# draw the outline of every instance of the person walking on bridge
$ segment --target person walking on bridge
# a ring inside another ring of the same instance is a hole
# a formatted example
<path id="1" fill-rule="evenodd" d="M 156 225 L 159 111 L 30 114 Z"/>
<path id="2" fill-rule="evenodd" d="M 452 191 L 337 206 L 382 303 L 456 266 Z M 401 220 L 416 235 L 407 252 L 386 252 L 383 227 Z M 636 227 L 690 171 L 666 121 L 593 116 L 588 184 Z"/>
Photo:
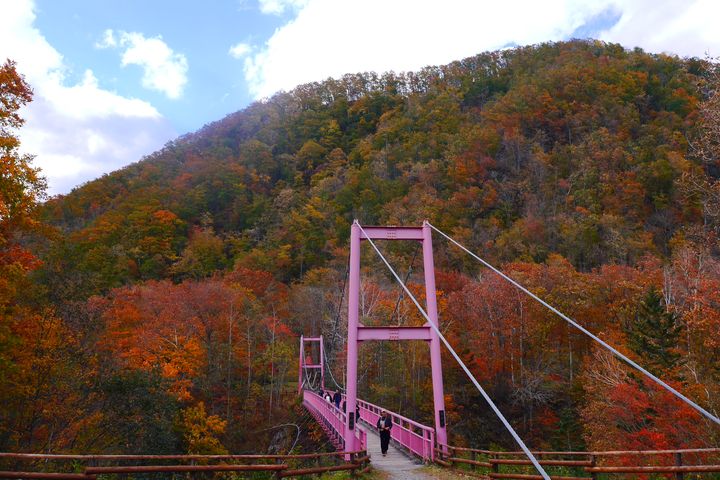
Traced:
<path id="1" fill-rule="evenodd" d="M 381 413 L 381 417 L 377 423 L 377 428 L 379 432 L 381 444 L 381 451 L 383 456 L 386 456 L 389 447 L 390 437 L 390 431 L 392 427 L 392 419 L 384 409 Z"/>
<path id="2" fill-rule="evenodd" d="M 341 393 L 340 394 L 339 390 L 336 390 L 333 397 L 333 401 L 337 409 L 338 408 L 339 410 L 342 398 Z"/>

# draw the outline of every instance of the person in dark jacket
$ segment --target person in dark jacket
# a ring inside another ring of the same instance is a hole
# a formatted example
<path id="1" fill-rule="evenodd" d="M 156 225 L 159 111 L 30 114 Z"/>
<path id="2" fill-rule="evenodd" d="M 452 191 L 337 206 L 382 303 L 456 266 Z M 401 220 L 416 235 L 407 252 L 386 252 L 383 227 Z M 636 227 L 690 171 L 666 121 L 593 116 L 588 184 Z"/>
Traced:
<path id="1" fill-rule="evenodd" d="M 390 431 L 392 427 L 392 420 L 390 416 L 383 410 L 381 413 L 381 417 L 377 423 L 377 428 L 380 436 L 381 446 L 381 451 L 383 456 L 386 456 L 388 449 L 391 435 Z"/>
<path id="2" fill-rule="evenodd" d="M 337 409 L 338 408 L 339 410 L 340 406 L 341 400 L 342 399 L 341 395 L 339 391 L 335 391 L 333 398 L 334 403 Z"/>

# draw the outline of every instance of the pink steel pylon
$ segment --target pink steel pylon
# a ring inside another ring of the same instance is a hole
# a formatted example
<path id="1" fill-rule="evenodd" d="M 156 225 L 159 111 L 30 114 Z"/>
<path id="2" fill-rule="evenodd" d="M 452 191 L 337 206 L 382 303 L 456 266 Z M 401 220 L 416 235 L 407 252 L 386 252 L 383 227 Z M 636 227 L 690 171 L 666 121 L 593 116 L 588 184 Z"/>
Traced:
<path id="1" fill-rule="evenodd" d="M 447 438 L 441 361 L 440 342 L 438 335 L 429 325 L 418 327 L 387 326 L 367 327 L 359 323 L 360 265 L 360 241 L 369 238 L 373 240 L 413 240 L 422 242 L 426 292 L 427 312 L 428 316 L 435 326 L 439 326 L 438 319 L 431 231 L 430 227 L 425 221 L 422 227 L 362 227 L 363 233 L 356 219 L 351 228 L 348 309 L 347 373 L 346 384 L 346 400 L 345 447 L 347 451 L 359 450 L 358 441 L 354 434 L 356 420 L 354 417 L 356 409 L 358 348 L 361 341 L 376 340 L 392 341 L 409 340 L 423 340 L 429 342 L 430 349 L 435 417 L 436 442 L 443 448 L 447 443 Z"/>
<path id="2" fill-rule="evenodd" d="M 305 337 L 301 335 L 300 341 L 299 362 L 298 394 L 302 394 L 303 384 L 303 380 L 306 369 L 319 369 L 321 381 L 320 387 L 323 391 L 325 389 L 324 378 L 324 367 L 323 339 L 322 335 L 318 337 Z M 306 363 L 305 350 L 305 342 L 319 342 L 319 354 L 320 356 L 318 364 L 310 363 Z"/>

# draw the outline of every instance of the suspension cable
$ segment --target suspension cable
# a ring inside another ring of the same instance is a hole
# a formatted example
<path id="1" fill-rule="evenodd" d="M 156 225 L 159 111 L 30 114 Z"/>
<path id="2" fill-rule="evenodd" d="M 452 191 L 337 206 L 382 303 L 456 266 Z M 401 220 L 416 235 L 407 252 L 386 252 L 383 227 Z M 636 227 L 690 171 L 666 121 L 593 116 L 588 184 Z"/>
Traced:
<path id="1" fill-rule="evenodd" d="M 333 341 L 337 333 L 342 307 L 344 300 L 344 296 L 349 275 L 349 270 L 350 254 L 348 253 L 346 265 L 346 269 L 345 274 L 343 280 L 343 287 L 342 285 L 340 300 L 334 321 L 333 336 Z"/>
<path id="2" fill-rule="evenodd" d="M 365 232 L 358 222 L 356 222 L 362 233 L 397 281 L 425 318 L 430 326 L 436 333 L 472 382 L 512 436 L 536 469 L 540 473 L 544 480 L 550 480 L 549 476 L 510 424 L 461 359 L 435 324 L 431 320 L 412 293 L 403 282 L 372 240 Z"/>
<path id="3" fill-rule="evenodd" d="M 297 431 L 296 438 L 292 445 L 288 450 L 288 456 L 293 449 L 294 449 L 298 442 L 300 437 L 301 431 L 300 425 L 296 423 L 284 423 L 267 428 L 256 431 L 252 433 L 258 433 L 277 429 L 291 426 L 295 427 Z"/>
<path id="4" fill-rule="evenodd" d="M 327 361 L 327 355 L 323 349 L 324 362 L 327 367 L 327 371 L 336 387 L 345 392 L 345 388 L 338 384 Z"/>
<path id="5" fill-rule="evenodd" d="M 334 320 L 334 324 L 332 334 L 331 345 L 333 345 L 334 341 L 337 336 L 339 321 L 344 300 L 344 296 L 349 275 L 349 267 L 350 255 L 348 252 L 348 255 L 345 274 L 343 280 L 343 285 L 341 291 L 340 301 L 338 307 Z M 332 372 L 329 362 L 327 360 L 327 352 L 323 348 L 324 365 L 327 365 L 327 370 L 333 382 L 339 390 L 346 391 L 343 387 L 338 384 Z"/>
<path id="6" fill-rule="evenodd" d="M 306 382 L 303 384 L 307 384 L 309 388 L 313 391 L 317 391 L 317 385 L 315 382 L 317 379 L 317 372 L 314 372 L 313 379 L 311 382 L 310 377 L 310 376 L 307 371 L 307 369 L 303 368 L 305 374 Z"/>
<path id="7" fill-rule="evenodd" d="M 397 314 L 398 325 L 400 324 L 400 320 L 399 307 L 404 295 L 404 291 L 401 289 L 398 295 L 397 301 L 394 308 L 393 312 L 390 317 L 390 321 Z M 413 254 L 404 282 L 407 284 L 409 278 L 412 273 L 415 260 L 421 243 L 417 243 L 416 247 Z"/>
<path id="8" fill-rule="evenodd" d="M 650 372 L 606 342 L 599 338 L 577 322 L 546 302 L 513 279 L 478 256 L 449 236 L 428 222 L 427 225 L 451 242 L 457 246 L 520 290 L 525 293 L 589 337 L 600 344 L 611 352 L 617 357 L 636 369 L 670 392 L 678 398 L 715 423 L 720 425 L 720 418 L 712 414 Z"/>

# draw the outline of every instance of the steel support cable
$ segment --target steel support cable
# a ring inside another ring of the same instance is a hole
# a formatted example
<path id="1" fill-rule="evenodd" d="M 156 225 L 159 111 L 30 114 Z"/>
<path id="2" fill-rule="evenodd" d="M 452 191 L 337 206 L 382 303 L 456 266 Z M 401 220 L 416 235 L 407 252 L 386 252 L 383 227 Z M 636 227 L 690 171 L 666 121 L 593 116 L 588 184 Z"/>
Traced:
<path id="1" fill-rule="evenodd" d="M 312 382 L 306 368 L 303 368 L 305 376 L 306 381 L 302 384 L 307 384 L 312 391 L 316 391 L 317 390 L 317 386 L 315 382 L 317 376 L 317 372 L 315 372 L 313 376 L 314 378 Z"/>
<path id="2" fill-rule="evenodd" d="M 344 296 L 348 278 L 349 276 L 349 271 L 350 255 L 348 252 L 348 256 L 346 264 L 346 270 L 343 281 L 343 285 L 341 291 L 341 295 L 340 300 L 334 322 L 333 337 L 337 336 L 337 332 L 339 323 L 339 319 L 341 314 L 342 306 L 344 302 Z"/>
<path id="3" fill-rule="evenodd" d="M 302 420 L 299 424 L 301 431 L 310 432 L 312 426 L 319 425 L 318 421 L 306 408 L 305 411 L 306 415 L 305 416 L 306 418 Z M 321 445 L 324 447 L 326 444 Z"/>
<path id="4" fill-rule="evenodd" d="M 327 371 L 329 375 L 336 387 L 345 392 L 345 388 L 338 384 L 333 374 L 328 361 L 327 360 L 327 354 L 326 354 L 324 349 L 323 348 L 324 363 L 327 367 Z"/>
<path id="5" fill-rule="evenodd" d="M 312 387 L 311 382 L 309 378 L 309 375 L 306 368 L 303 365 L 303 386 L 307 385 L 312 391 Z"/>
<path id="6" fill-rule="evenodd" d="M 349 274 L 349 269 L 350 255 L 348 252 L 348 256 L 346 264 L 347 265 L 345 274 L 343 280 L 343 285 L 341 291 L 341 295 L 340 300 L 336 314 L 334 320 L 334 324 L 332 333 L 332 337 L 333 341 L 338 336 L 337 334 L 342 307 L 344 300 L 344 296 L 348 278 Z M 338 388 L 344 391 L 345 389 L 341 386 L 337 382 L 332 373 L 332 370 L 327 359 L 328 358 L 325 349 L 323 349 L 324 365 L 327 365 L 327 370 L 332 380 Z M 335 344 L 331 342 L 331 345 Z"/>
<path id="7" fill-rule="evenodd" d="M 700 406 L 628 357 L 620 352 L 615 348 L 601 339 L 581 325 L 549 304 L 495 267 L 478 256 L 449 236 L 428 222 L 427 224 L 434 230 L 500 276 L 520 290 L 525 293 L 589 337 L 597 342 L 619 358 L 645 375 L 670 392 L 678 398 L 695 409 L 716 424 L 720 425 L 720 419 Z"/>
<path id="8" fill-rule="evenodd" d="M 315 425 L 318 421 L 309 413 L 307 409 L 305 409 L 306 415 L 304 416 L 305 418 L 300 421 L 298 425 L 302 431 L 309 430 L 309 425 Z"/>
<path id="9" fill-rule="evenodd" d="M 258 433 L 273 430 L 290 426 L 294 426 L 297 430 L 296 438 L 294 442 L 288 451 L 288 455 L 299 441 L 301 430 L 299 425 L 295 423 L 284 423 L 286 424 L 281 424 L 253 432 L 254 433 Z"/>
<path id="10" fill-rule="evenodd" d="M 408 271 L 405 277 L 404 283 L 408 284 L 407 283 L 411 274 L 412 274 L 414 264 L 418 251 L 419 251 L 420 243 L 418 243 L 415 249 L 409 266 Z M 390 317 L 391 320 L 397 313 L 398 321 L 398 326 L 400 323 L 400 321 L 398 309 L 403 297 L 403 290 L 401 289 L 399 293 L 397 301 L 393 312 Z"/>
<path id="11" fill-rule="evenodd" d="M 370 244 L 397 281 L 441 340 L 475 386 L 479 391 L 485 400 L 523 451 L 544 480 L 550 480 L 549 476 L 529 449 L 494 403 L 462 360 L 435 324 L 430 319 L 426 312 L 421 306 L 416 298 L 403 282 L 372 240 L 365 232 L 358 222 L 358 226 L 365 236 L 365 238 Z"/>

